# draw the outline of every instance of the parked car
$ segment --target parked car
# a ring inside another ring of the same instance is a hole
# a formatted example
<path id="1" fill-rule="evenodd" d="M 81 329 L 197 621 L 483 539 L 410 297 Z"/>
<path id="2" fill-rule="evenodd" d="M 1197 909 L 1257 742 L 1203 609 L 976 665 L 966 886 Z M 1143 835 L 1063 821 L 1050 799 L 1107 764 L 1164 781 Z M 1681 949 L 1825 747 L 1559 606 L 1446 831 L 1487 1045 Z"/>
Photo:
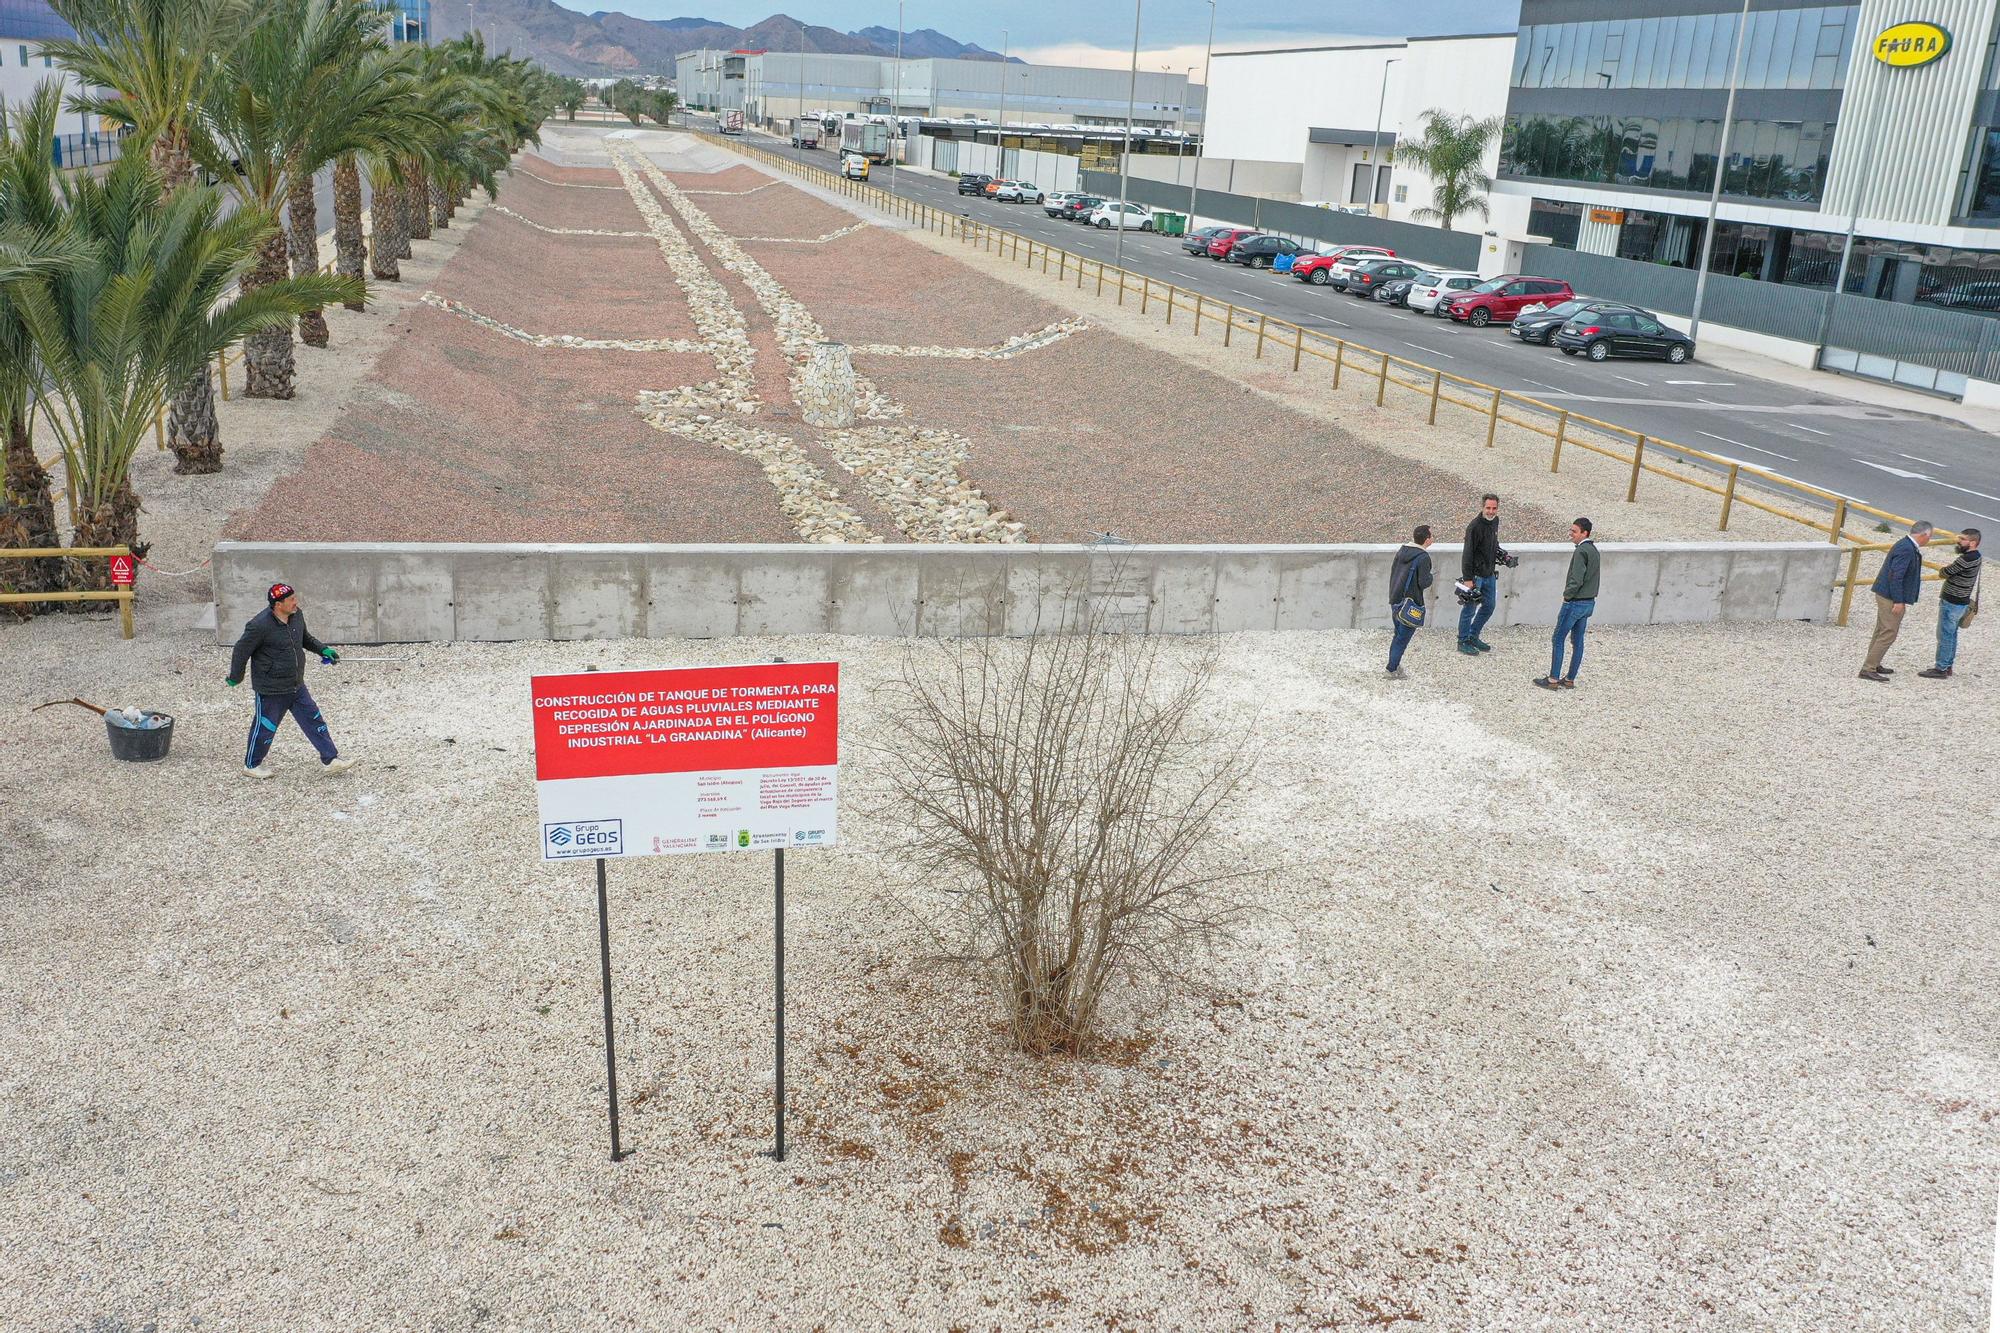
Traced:
<path id="1" fill-rule="evenodd" d="M 1069 220 L 1087 223 L 1094 211 L 1106 201 L 1102 197 L 1087 195 L 1079 195 L 1068 201 L 1064 206 L 1061 216 Z"/>
<path id="2" fill-rule="evenodd" d="M 1020 181 L 1001 181 L 994 196 L 998 202 L 1031 203 L 1040 204 L 1045 197 L 1039 187 L 1032 182 Z"/>
<path id="3" fill-rule="evenodd" d="M 1557 302 L 1573 299 L 1574 293 L 1567 282 L 1519 275 L 1503 275 L 1479 284 L 1451 300 L 1444 308 L 1452 320 L 1482 328 L 1494 322 L 1509 323 L 1528 303 L 1552 299 Z"/>
<path id="4" fill-rule="evenodd" d="M 1226 260 L 1231 249 L 1239 242 L 1257 234 L 1252 229 L 1231 226 L 1222 228 L 1210 239 L 1206 254 L 1213 260 Z"/>
<path id="5" fill-rule="evenodd" d="M 1257 269 L 1270 269 L 1279 256 L 1295 256 L 1303 247 L 1283 237 L 1263 235 L 1252 235 L 1241 240 L 1231 248 L 1227 256 L 1228 261 Z"/>
<path id="6" fill-rule="evenodd" d="M 1076 192 L 1057 191 L 1047 193 L 1042 201 L 1046 214 L 1051 217 L 1056 217 L 1061 215 L 1063 205 L 1071 199 L 1078 197 Z"/>
<path id="7" fill-rule="evenodd" d="M 1481 280 L 1476 273 L 1456 271 L 1438 271 L 1428 274 L 1429 281 L 1420 280 L 1414 284 L 1407 300 L 1408 307 L 1413 310 L 1442 317 L 1444 313 L 1442 307 L 1452 296 L 1476 286 Z"/>
<path id="8" fill-rule="evenodd" d="M 1372 298 L 1377 303 L 1406 306 L 1408 296 L 1415 281 L 1427 275 L 1420 272 L 1410 277 L 1385 281 L 1379 284 L 1373 289 Z"/>
<path id="9" fill-rule="evenodd" d="M 1393 258 L 1394 251 L 1382 247 L 1368 246 L 1340 245 L 1324 251 L 1310 259 L 1296 259 L 1292 271 L 1295 278 L 1318 285 L 1325 285 L 1334 280 L 1337 268 L 1346 260 L 1349 265 L 1363 259 Z"/>
<path id="10" fill-rule="evenodd" d="M 1101 229 L 1119 228 L 1149 231 L 1153 226 L 1152 213 L 1148 208 L 1136 204 L 1107 201 L 1094 210 L 1090 218 L 1090 224 Z"/>
<path id="11" fill-rule="evenodd" d="M 1988 281 L 1973 281 L 1954 285 L 1916 296 L 1916 302 L 1951 308 L 1983 310 L 2000 310 L 2000 282 Z"/>
<path id="12" fill-rule="evenodd" d="M 1528 344 L 1552 345 L 1555 335 L 1571 318 L 1588 312 L 1618 310 L 1647 313 L 1628 303 L 1586 298 L 1579 298 L 1544 307 L 1532 304 L 1521 311 L 1509 326 L 1510 334 Z"/>
<path id="13" fill-rule="evenodd" d="M 1209 244 L 1217 234 L 1230 229 L 1224 226 L 1212 225 L 1199 228 L 1187 234 L 1183 239 L 1181 248 L 1190 255 L 1199 256 L 1206 255 Z"/>
<path id="14" fill-rule="evenodd" d="M 1586 354 L 1592 361 L 1602 361 L 1612 356 L 1655 357 L 1680 365 L 1694 358 L 1695 341 L 1637 309 L 1588 310 L 1569 319 L 1555 336 L 1555 343 L 1566 355 Z"/>
<path id="15" fill-rule="evenodd" d="M 962 196 L 983 194 L 986 186 L 993 181 L 993 176 L 982 174 L 964 174 L 958 178 L 957 193 Z"/>
<path id="16" fill-rule="evenodd" d="M 1335 277 L 1335 287 L 1352 295 L 1372 297 L 1378 288 L 1388 283 L 1411 279 L 1424 270 L 1418 265 L 1406 260 L 1387 258 L 1366 261 L 1356 264 L 1344 278 Z"/>
<path id="17" fill-rule="evenodd" d="M 981 193 L 983 197 L 990 199 L 996 198 L 999 187 L 1005 182 L 999 178 L 989 178 L 982 188 Z"/>

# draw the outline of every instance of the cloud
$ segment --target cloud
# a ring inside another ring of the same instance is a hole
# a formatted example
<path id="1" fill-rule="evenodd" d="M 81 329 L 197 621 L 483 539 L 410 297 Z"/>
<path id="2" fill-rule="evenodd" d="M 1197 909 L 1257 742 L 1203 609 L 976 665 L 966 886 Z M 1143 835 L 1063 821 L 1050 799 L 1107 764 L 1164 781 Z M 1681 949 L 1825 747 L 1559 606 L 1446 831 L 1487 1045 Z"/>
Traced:
<path id="1" fill-rule="evenodd" d="M 1132 57 L 1131 47 L 1116 48 L 1087 43 L 1072 42 L 1029 47 L 1014 47 L 1010 53 L 1031 63 L 1092 68 L 1129 69 Z M 1206 50 L 1204 42 L 1160 47 L 1140 46 L 1138 67 L 1146 72 L 1186 73 L 1192 65 L 1196 83 L 1206 83 L 1203 63 Z M 1288 33 L 1279 42 L 1217 42 L 1216 52 L 1354 44 L 1384 40 L 1348 34 L 1339 35 Z"/>

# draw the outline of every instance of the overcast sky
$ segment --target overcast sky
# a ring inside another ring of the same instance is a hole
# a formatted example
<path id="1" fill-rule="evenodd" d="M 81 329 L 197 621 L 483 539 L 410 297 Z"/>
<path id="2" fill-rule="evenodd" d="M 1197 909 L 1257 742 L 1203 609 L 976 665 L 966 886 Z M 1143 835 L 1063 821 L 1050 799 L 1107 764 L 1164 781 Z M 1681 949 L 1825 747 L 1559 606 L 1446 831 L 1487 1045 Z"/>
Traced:
<path id="1" fill-rule="evenodd" d="M 1513 30 L 1518 17 L 1518 0 L 1427 0 L 1398 6 L 1377 0 L 1294 0 L 1290 3 L 1217 0 L 1216 43 L 1218 50 L 1301 45 L 1363 37 Z M 1134 12 L 1131 0 L 1012 0 L 1004 4 L 922 0 L 905 0 L 903 24 L 906 29 L 932 28 L 960 40 L 1000 50 L 1004 26 L 1013 53 L 1055 63 L 1123 64 L 1130 59 Z M 898 23 L 895 0 L 814 0 L 810 5 L 784 4 L 776 0 L 594 0 L 587 5 L 566 1 L 578 10 L 615 9 L 643 18 L 703 17 L 745 27 L 779 12 L 844 31 L 877 25 L 894 30 Z M 1200 59 L 1208 28 L 1209 7 L 1205 0 L 1144 0 L 1140 40 L 1143 65 L 1186 64 Z"/>

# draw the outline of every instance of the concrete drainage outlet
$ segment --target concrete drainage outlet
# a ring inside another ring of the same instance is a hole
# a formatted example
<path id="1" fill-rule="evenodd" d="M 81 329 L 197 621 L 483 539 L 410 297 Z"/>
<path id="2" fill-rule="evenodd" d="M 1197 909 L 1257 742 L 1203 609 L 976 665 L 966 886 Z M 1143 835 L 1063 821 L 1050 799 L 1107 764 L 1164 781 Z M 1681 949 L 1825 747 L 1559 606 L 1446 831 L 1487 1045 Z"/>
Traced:
<path id="1" fill-rule="evenodd" d="M 849 346 L 835 342 L 819 342 L 814 344 L 800 375 L 799 390 L 803 418 L 809 425 L 832 428 L 844 428 L 854 425 L 857 388 Z"/>

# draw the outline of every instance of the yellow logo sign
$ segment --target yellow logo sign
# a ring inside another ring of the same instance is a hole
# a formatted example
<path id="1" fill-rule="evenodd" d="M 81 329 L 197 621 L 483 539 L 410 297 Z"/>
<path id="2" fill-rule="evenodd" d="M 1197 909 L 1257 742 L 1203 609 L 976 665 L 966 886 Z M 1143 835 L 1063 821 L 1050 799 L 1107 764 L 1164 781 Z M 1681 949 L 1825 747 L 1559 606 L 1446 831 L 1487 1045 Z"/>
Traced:
<path id="1" fill-rule="evenodd" d="M 1943 27 L 1927 22 L 1909 21 L 1894 25 L 1882 31 L 1875 40 L 1874 53 L 1876 59 L 1885 64 L 1898 67 L 1913 67 L 1928 63 L 1945 55 L 1951 47 L 1951 35 Z"/>

